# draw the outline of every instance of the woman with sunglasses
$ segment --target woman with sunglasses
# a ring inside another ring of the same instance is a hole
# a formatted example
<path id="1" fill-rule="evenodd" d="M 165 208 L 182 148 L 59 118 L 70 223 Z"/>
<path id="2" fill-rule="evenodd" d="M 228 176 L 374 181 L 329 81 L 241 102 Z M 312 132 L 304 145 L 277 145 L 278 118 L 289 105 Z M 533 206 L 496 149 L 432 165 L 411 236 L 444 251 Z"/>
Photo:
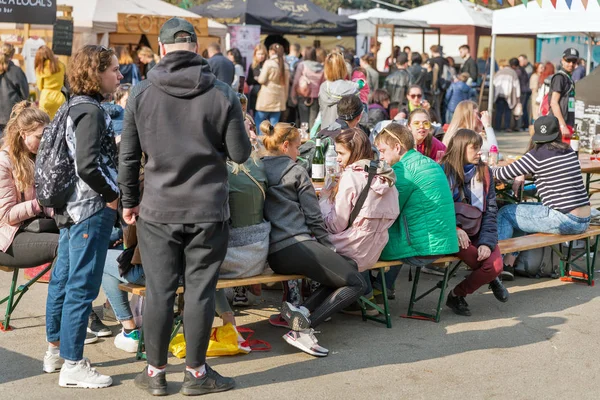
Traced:
<path id="1" fill-rule="evenodd" d="M 487 155 L 492 145 L 498 147 L 498 143 L 491 122 L 491 118 L 488 111 L 479 111 L 477 103 L 469 100 L 459 102 L 456 108 L 451 122 L 443 138 L 443 143 L 447 148 L 451 140 L 460 129 L 469 129 L 474 131 L 482 137 L 483 141 L 481 148 L 481 152 Z"/>
<path id="2" fill-rule="evenodd" d="M 268 262 L 273 271 L 280 274 L 300 274 L 320 283 L 320 287 L 306 300 L 302 306 L 297 307 L 285 301 L 282 306 L 282 315 L 291 329 L 283 338 L 289 344 L 313 356 L 324 357 L 328 355 L 328 350 L 319 345 L 314 333 L 314 328 L 335 313 L 355 302 L 365 291 L 367 286 L 356 266 L 336 252 L 324 223 L 316 194 L 306 170 L 295 162 L 299 154 L 300 140 L 299 130 L 291 124 L 279 123 L 274 127 L 265 120 L 260 127 L 264 135 L 264 145 L 268 155 L 262 159 L 267 177 L 267 192 L 264 207 L 265 218 L 271 222 L 270 244 Z"/>
<path id="3" fill-rule="evenodd" d="M 422 154 L 438 162 L 441 157 L 438 157 L 438 152 L 442 152 L 442 156 L 446 149 L 446 145 L 433 136 L 433 131 L 430 116 L 426 109 L 420 108 L 413 111 L 409 114 L 408 124 L 415 141 L 415 149 Z"/>
<path id="4" fill-rule="evenodd" d="M 411 112 L 417 109 L 424 109 L 431 113 L 431 107 L 430 103 L 426 100 L 424 100 L 423 89 L 418 85 L 411 85 L 409 88 L 406 96 L 408 101 L 406 107 L 400 110 L 398 114 L 394 119 L 407 119 Z"/>

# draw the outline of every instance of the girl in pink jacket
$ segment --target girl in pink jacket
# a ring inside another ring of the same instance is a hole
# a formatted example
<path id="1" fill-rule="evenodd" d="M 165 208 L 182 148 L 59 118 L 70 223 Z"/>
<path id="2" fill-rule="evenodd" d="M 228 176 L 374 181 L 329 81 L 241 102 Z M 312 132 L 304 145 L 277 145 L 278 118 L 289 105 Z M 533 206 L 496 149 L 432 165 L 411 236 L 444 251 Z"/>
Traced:
<path id="1" fill-rule="evenodd" d="M 338 163 L 343 170 L 338 180 L 322 191 L 320 205 L 326 227 L 330 234 L 330 239 L 339 254 L 354 261 L 368 283 L 367 297 L 371 297 L 370 278 L 368 268 L 375 264 L 388 240 L 388 230 L 399 215 L 398 191 L 395 186 L 396 177 L 392 169 L 386 165 L 379 168 L 362 207 L 352 226 L 348 227 L 350 215 L 363 189 L 367 185 L 368 174 L 365 169 L 375 157 L 369 140 L 360 129 L 354 128 L 343 131 L 335 140 Z"/>

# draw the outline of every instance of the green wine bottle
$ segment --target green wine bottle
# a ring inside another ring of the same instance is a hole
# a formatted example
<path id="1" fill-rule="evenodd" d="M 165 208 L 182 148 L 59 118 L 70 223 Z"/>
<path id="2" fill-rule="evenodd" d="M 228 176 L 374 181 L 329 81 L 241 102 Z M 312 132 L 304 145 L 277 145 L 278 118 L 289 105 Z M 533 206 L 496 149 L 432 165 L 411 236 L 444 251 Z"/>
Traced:
<path id="1" fill-rule="evenodd" d="M 325 174 L 325 159 L 321 143 L 321 139 L 316 139 L 316 148 L 315 153 L 312 160 L 312 170 L 311 168 L 312 176 L 312 180 L 315 182 L 324 182 Z"/>

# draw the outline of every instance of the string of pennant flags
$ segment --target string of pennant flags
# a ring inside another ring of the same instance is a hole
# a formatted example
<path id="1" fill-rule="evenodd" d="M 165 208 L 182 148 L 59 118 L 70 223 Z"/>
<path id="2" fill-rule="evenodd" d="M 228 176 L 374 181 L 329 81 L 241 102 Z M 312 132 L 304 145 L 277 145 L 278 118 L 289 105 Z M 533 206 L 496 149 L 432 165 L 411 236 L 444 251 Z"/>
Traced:
<path id="1" fill-rule="evenodd" d="M 590 41 L 587 37 L 583 37 L 579 36 L 579 37 L 574 36 L 566 37 L 568 36 L 564 36 L 560 37 L 546 38 L 538 39 L 545 43 L 550 43 L 554 42 L 556 44 L 563 42 L 563 43 L 569 41 L 572 43 L 578 42 L 576 43 L 588 45 Z M 592 40 L 591 44 L 595 45 L 600 44 L 600 41 Z"/>
<path id="2" fill-rule="evenodd" d="M 567 6 L 570 10 L 572 5 L 573 1 L 574 0 L 564 0 L 567 5 Z M 590 0 L 580 0 L 585 9 L 587 10 L 588 2 Z M 510 6 L 514 6 L 515 4 L 515 0 L 506 0 Z M 557 2 L 559 0 L 550 0 L 554 8 L 556 8 Z M 529 1 L 530 0 L 522 0 L 522 4 L 523 3 L 526 8 Z M 540 7 L 542 7 L 542 1 L 544 0 L 535 0 L 539 6 Z M 480 0 L 486 5 L 488 5 L 490 0 Z M 504 4 L 504 0 L 495 0 L 499 3 L 498 4 L 502 5 Z M 475 1 L 477 0 L 469 0 L 473 3 L 477 2 Z M 600 4 L 600 0 L 597 0 L 599 4 Z"/>

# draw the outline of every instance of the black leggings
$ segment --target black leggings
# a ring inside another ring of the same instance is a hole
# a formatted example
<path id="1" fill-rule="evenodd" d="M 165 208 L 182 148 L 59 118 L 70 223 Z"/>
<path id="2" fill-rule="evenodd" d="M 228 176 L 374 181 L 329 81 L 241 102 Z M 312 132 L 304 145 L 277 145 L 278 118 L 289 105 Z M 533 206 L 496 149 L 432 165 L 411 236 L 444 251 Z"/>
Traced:
<path id="1" fill-rule="evenodd" d="M 353 303 L 365 292 L 366 284 L 356 266 L 337 253 L 315 241 L 306 241 L 287 247 L 268 256 L 268 261 L 272 270 L 280 274 L 301 274 L 322 284 L 306 301 L 303 305 L 311 312 L 311 327 L 315 328 L 330 316 Z"/>
<path id="2" fill-rule="evenodd" d="M 0 251 L 0 265 L 17 268 L 26 268 L 35 267 L 53 261 L 57 253 L 59 234 L 55 233 L 35 233 L 19 231 L 15 236 L 11 245 L 5 252 Z"/>

